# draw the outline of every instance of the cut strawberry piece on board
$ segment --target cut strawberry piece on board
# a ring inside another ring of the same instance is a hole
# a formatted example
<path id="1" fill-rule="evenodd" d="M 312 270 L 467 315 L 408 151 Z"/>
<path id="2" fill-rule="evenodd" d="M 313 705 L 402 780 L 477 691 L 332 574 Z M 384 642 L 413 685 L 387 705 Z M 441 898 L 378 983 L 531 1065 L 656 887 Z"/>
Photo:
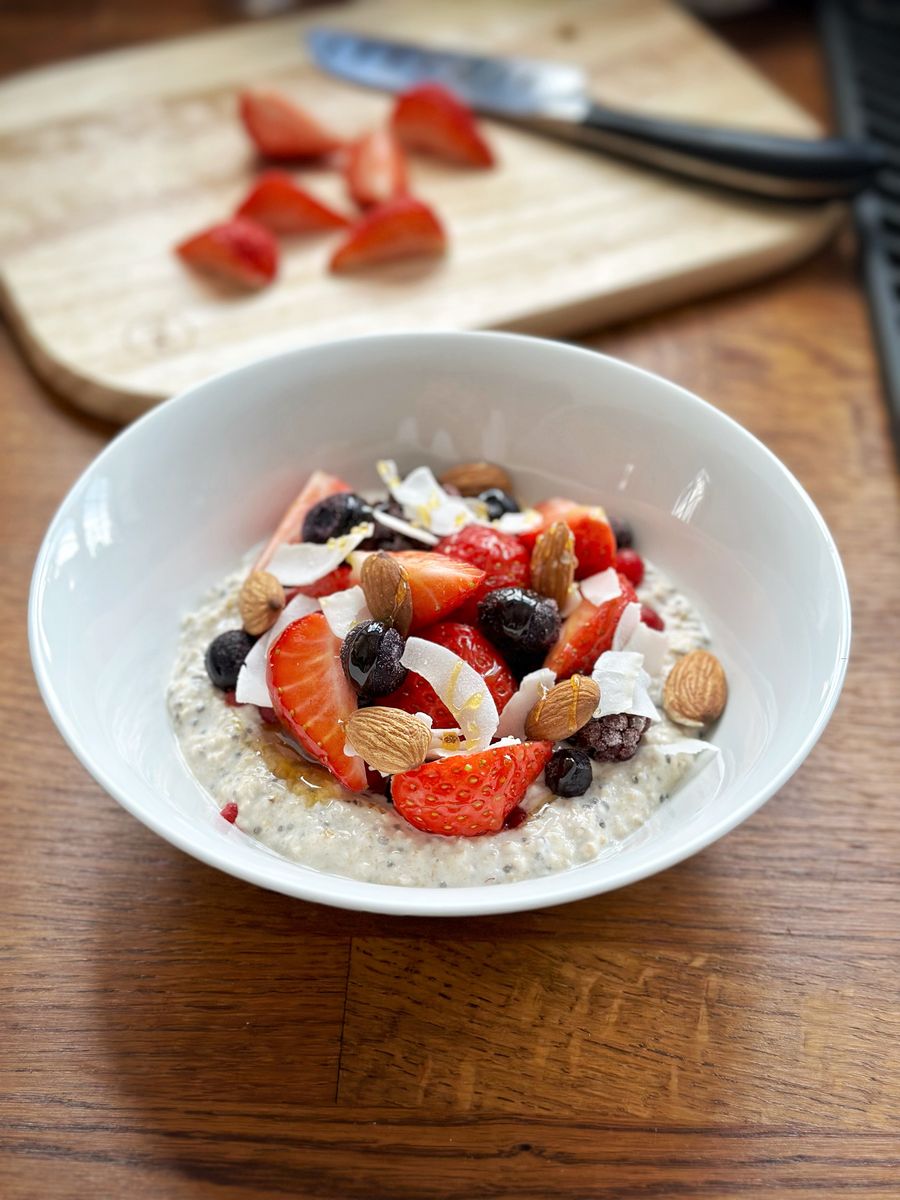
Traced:
<path id="1" fill-rule="evenodd" d="M 563 623 L 557 641 L 548 654 L 544 665 L 555 672 L 559 681 L 577 673 L 590 675 L 598 656 L 611 648 L 614 633 L 623 611 L 628 604 L 638 599 L 630 581 L 624 575 L 618 575 L 622 594 L 598 606 L 584 600 Z"/>
<path id="2" fill-rule="evenodd" d="M 265 569 L 279 545 L 300 541 L 303 521 L 308 511 L 321 500 L 336 493 L 353 491 L 350 485 L 339 478 L 316 469 L 286 510 L 274 532 L 260 553 L 253 565 L 254 570 Z"/>
<path id="3" fill-rule="evenodd" d="M 270 232 L 259 224 L 243 218 L 235 218 L 212 226 L 178 244 L 175 248 L 177 255 L 189 266 L 211 277 L 243 287 L 253 289 L 264 287 L 274 279 L 278 265 L 278 247 Z"/>
<path id="4" fill-rule="evenodd" d="M 389 129 L 379 128 L 363 136 L 348 147 L 344 171 L 349 193 L 355 203 L 364 208 L 383 204 L 407 191 L 407 170 L 404 152 L 397 138 Z"/>
<path id="5" fill-rule="evenodd" d="M 449 558 L 442 554 L 424 551 L 399 551 L 392 554 L 406 570 L 412 595 L 413 615 L 411 629 L 414 633 L 436 622 L 452 613 L 479 589 L 485 578 L 485 572 L 472 565 Z"/>
<path id="6" fill-rule="evenodd" d="M 517 683 L 505 661 L 488 639 L 479 631 L 468 625 L 454 622 L 441 622 L 421 633 L 423 639 L 448 648 L 460 657 L 483 678 L 495 702 L 499 714 L 517 690 Z M 410 671 L 401 687 L 379 701 L 381 705 L 400 708 L 410 713 L 423 712 L 432 717 L 435 728 L 454 728 L 457 722 L 428 682 L 420 675 Z"/>
<path id="7" fill-rule="evenodd" d="M 330 271 L 339 273 L 402 258 L 442 255 L 446 250 L 447 240 L 442 225 L 431 208 L 413 197 L 402 196 L 371 209 L 352 226 L 330 260 Z"/>
<path id="8" fill-rule="evenodd" d="M 429 833 L 447 836 L 473 836 L 498 832 L 509 814 L 544 768 L 552 753 L 553 744 L 546 741 L 492 748 L 470 755 L 454 755 L 393 776 L 391 794 L 396 811 L 415 827 Z"/>
<path id="9" fill-rule="evenodd" d="M 478 622 L 477 602 L 489 591 L 510 586 L 528 587 L 530 582 L 530 552 L 517 537 L 486 526 L 471 524 L 441 540 L 435 548 L 437 552 L 478 567 L 485 572 L 485 579 L 479 591 L 468 600 L 455 616 L 456 620 L 467 621 L 474 625 Z"/>
<path id="10" fill-rule="evenodd" d="M 564 521 L 572 531 L 575 541 L 575 554 L 578 560 L 575 576 L 577 580 L 588 578 L 612 565 L 616 551 L 615 536 L 602 508 L 591 506 L 584 506 L 563 498 L 552 498 L 537 505 L 536 509 L 543 517 L 541 526 L 522 534 L 518 535 L 523 544 L 531 551 L 538 536 L 557 521 Z"/>
<path id="11" fill-rule="evenodd" d="M 423 151 L 459 164 L 482 168 L 492 167 L 495 160 L 491 149 L 481 132 L 471 110 L 453 93 L 439 83 L 425 83 L 411 88 L 398 97 L 391 120 L 392 128 L 403 145 L 410 149 Z"/>
<path id="12" fill-rule="evenodd" d="M 282 632 L 268 652 L 267 681 L 273 708 L 279 720 L 304 749 L 331 771 L 344 786 L 356 793 L 367 788 L 366 766 L 361 758 L 348 756 L 344 750 L 344 723 L 357 708 L 356 693 L 344 674 L 340 659 L 341 641 L 332 633 L 324 614 L 316 612 L 293 622 Z"/>
<path id="13" fill-rule="evenodd" d="M 250 137 L 261 155 L 275 159 L 304 159 L 320 157 L 337 149 L 343 144 L 343 140 L 320 123 L 317 119 L 280 92 L 266 88 L 250 88 L 241 92 L 239 98 L 239 115 Z"/>
<path id="14" fill-rule="evenodd" d="M 324 204 L 297 184 L 287 173 L 280 171 L 263 173 L 237 210 L 237 216 L 255 220 L 273 232 L 281 234 L 299 234 L 346 227 L 350 223 L 346 217 Z"/>

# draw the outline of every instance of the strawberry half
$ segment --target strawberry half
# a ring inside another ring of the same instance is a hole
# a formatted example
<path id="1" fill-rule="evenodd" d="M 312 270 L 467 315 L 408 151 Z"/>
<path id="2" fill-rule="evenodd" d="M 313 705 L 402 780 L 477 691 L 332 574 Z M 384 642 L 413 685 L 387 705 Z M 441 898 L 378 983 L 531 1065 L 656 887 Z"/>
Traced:
<path id="1" fill-rule="evenodd" d="M 330 267 L 331 272 L 351 271 L 370 265 L 403 258 L 440 255 L 445 252 L 447 243 L 445 232 L 433 210 L 422 202 L 409 196 L 400 196 L 370 210 L 353 225 L 331 258 Z"/>
<path id="2" fill-rule="evenodd" d="M 351 491 L 351 486 L 339 478 L 316 469 L 307 481 L 304 486 L 285 511 L 275 530 L 252 566 L 254 570 L 261 570 L 265 568 L 277 548 L 284 543 L 300 541 L 303 521 L 308 511 L 317 503 L 328 496 L 338 493 Z"/>
<path id="3" fill-rule="evenodd" d="M 239 111 L 240 117 L 252 141 L 262 155 L 276 159 L 302 159 L 320 157 L 340 147 L 343 140 L 322 125 L 319 121 L 275 89 L 253 88 L 242 91 L 239 96 Z"/>
<path id="4" fill-rule="evenodd" d="M 261 176 L 237 210 L 237 216 L 251 218 L 275 233 L 292 234 L 312 232 L 346 227 L 349 223 L 347 218 L 324 204 L 298 185 L 287 173 L 280 171 L 268 171 Z"/>
<path id="5" fill-rule="evenodd" d="M 234 219 L 214 225 L 183 241 L 175 247 L 176 254 L 192 268 L 223 281 L 254 289 L 264 287 L 275 278 L 278 264 L 278 247 L 270 232 L 259 224 L 243 218 Z"/>
<path id="6" fill-rule="evenodd" d="M 440 620 L 454 611 L 479 589 L 485 579 L 485 573 L 475 566 L 449 558 L 442 554 L 424 551 L 400 551 L 393 554 L 402 564 L 407 573 L 412 594 L 413 614 L 411 630 L 415 632 Z"/>
<path id="7" fill-rule="evenodd" d="M 530 583 L 530 553 L 518 538 L 487 526 L 472 524 L 451 535 L 444 537 L 435 548 L 437 552 L 478 567 L 485 572 L 485 579 L 480 589 L 455 614 L 457 620 L 478 624 L 477 603 L 489 591 L 508 586 L 528 587 Z"/>
<path id="8" fill-rule="evenodd" d="M 626 577 L 620 574 L 621 595 L 597 606 L 584 599 L 579 606 L 563 623 L 557 641 L 548 654 L 544 665 L 556 672 L 558 680 L 563 680 L 576 673 L 590 674 L 598 657 L 611 648 L 614 632 L 626 605 L 637 600 L 636 593 Z"/>
<path id="9" fill-rule="evenodd" d="M 475 836 L 499 831 L 508 815 L 544 768 L 552 753 L 553 743 L 541 741 L 488 749 L 471 755 L 456 755 L 392 776 L 391 792 L 394 807 L 409 823 L 426 832 L 446 836 Z"/>
<path id="10" fill-rule="evenodd" d="M 361 137 L 348 148 L 344 169 L 348 190 L 355 203 L 364 208 L 384 203 L 405 192 L 407 188 L 407 173 L 405 156 L 398 140 L 389 129 L 379 128 Z"/>
<path id="11" fill-rule="evenodd" d="M 421 633 L 424 639 L 450 649 L 475 670 L 484 680 L 500 714 L 517 689 L 517 683 L 503 658 L 482 633 L 469 625 L 455 622 L 442 622 Z M 399 708 L 411 713 L 424 712 L 432 717 L 435 728 L 454 728 L 458 723 L 423 676 L 410 672 L 399 689 L 379 701 L 382 705 Z"/>
<path id="12" fill-rule="evenodd" d="M 425 83 L 411 88 L 398 97 L 391 119 L 392 128 L 402 143 L 410 149 L 424 151 L 459 164 L 482 168 L 491 167 L 494 163 L 493 152 L 481 133 L 471 110 L 451 91 L 439 84 Z"/>
<path id="13" fill-rule="evenodd" d="M 361 758 L 348 756 L 344 751 L 344 723 L 357 708 L 357 697 L 343 670 L 340 659 L 341 642 L 331 631 L 323 613 L 317 612 L 290 623 L 268 651 L 267 682 L 273 708 L 280 722 L 310 754 L 330 770 L 345 787 L 354 792 L 366 790 L 367 780 L 365 764 Z"/>
<path id="14" fill-rule="evenodd" d="M 561 519 L 570 527 L 575 540 L 575 553 L 578 560 L 575 577 L 579 580 L 587 578 L 613 565 L 616 548 L 615 536 L 603 510 L 597 507 L 579 505 L 565 498 L 552 498 L 535 506 L 543 518 L 541 526 L 518 536 L 523 544 L 531 551 L 539 534 Z"/>

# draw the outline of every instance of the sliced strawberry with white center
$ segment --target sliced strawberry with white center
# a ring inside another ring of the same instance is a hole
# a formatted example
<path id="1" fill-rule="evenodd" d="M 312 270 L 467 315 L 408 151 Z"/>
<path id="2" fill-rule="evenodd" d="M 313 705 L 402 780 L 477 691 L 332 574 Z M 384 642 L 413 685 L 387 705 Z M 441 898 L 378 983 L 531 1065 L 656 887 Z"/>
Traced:
<path id="1" fill-rule="evenodd" d="M 447 240 L 443 227 L 432 209 L 422 202 L 410 196 L 400 196 L 370 210 L 353 225 L 331 258 L 330 267 L 331 272 L 350 271 L 371 265 L 402 258 L 442 255 L 446 250 Z"/>
<path id="2" fill-rule="evenodd" d="M 403 566 L 408 576 L 412 597 L 413 610 L 412 631 L 416 631 L 432 624 L 453 612 L 480 587 L 485 577 L 485 572 L 471 564 L 462 562 L 438 553 L 425 551 L 400 551 L 392 554 Z"/>
<path id="3" fill-rule="evenodd" d="M 407 187 L 407 173 L 405 156 L 398 140 L 389 129 L 378 128 L 360 138 L 349 147 L 344 169 L 348 190 L 355 203 L 364 208 L 384 203 L 405 192 Z"/>
<path id="4" fill-rule="evenodd" d="M 267 680 L 273 708 L 279 720 L 308 752 L 331 771 L 344 786 L 354 792 L 365 791 L 367 784 L 365 764 L 361 758 L 348 756 L 345 752 L 344 723 L 357 708 L 357 697 L 343 670 L 340 659 L 341 642 L 332 632 L 323 613 L 316 612 L 288 625 L 268 651 Z"/>
<path id="5" fill-rule="evenodd" d="M 243 218 L 235 218 L 212 226 L 184 240 L 175 247 L 175 252 L 188 265 L 204 274 L 226 282 L 253 289 L 264 287 L 274 279 L 278 265 L 278 247 L 270 232 L 256 222 Z"/>
<path id="6" fill-rule="evenodd" d="M 535 506 L 543 518 L 541 526 L 518 535 L 521 542 L 532 550 L 537 537 L 557 521 L 564 521 L 573 533 L 577 563 L 575 578 L 581 581 L 612 566 L 616 550 L 615 536 L 603 510 L 595 506 L 584 506 L 564 498 L 552 498 Z"/>
<path id="7" fill-rule="evenodd" d="M 624 609 L 638 598 L 626 576 L 619 575 L 622 594 L 598 606 L 585 599 L 563 623 L 557 641 L 548 653 L 544 666 L 556 673 L 558 680 L 563 680 L 576 673 L 589 675 L 599 656 L 611 648 L 617 625 Z"/>
<path id="8" fill-rule="evenodd" d="M 320 157 L 342 146 L 342 139 L 324 126 L 314 117 L 275 89 L 255 88 L 244 90 L 239 96 L 239 112 L 248 134 L 261 154 L 274 159 L 299 159 Z"/>
<path id="9" fill-rule="evenodd" d="M 310 193 L 296 184 L 289 174 L 281 171 L 268 171 L 261 176 L 238 208 L 237 215 L 255 220 L 275 233 L 286 234 L 300 234 L 346 227 L 350 223 L 346 217 L 323 203 Z"/>
<path id="10" fill-rule="evenodd" d="M 440 84 L 426 83 L 415 86 L 399 96 L 391 120 L 392 128 L 402 143 L 411 149 L 422 150 L 459 164 L 482 168 L 492 167 L 494 160 L 493 152 L 480 131 L 472 112 L 457 96 Z"/>
<path id="11" fill-rule="evenodd" d="M 316 469 L 288 507 L 271 537 L 262 550 L 254 563 L 253 570 L 263 570 L 270 561 L 275 551 L 281 544 L 300 541 L 304 517 L 315 504 L 333 494 L 352 491 L 351 486 L 339 478 Z"/>

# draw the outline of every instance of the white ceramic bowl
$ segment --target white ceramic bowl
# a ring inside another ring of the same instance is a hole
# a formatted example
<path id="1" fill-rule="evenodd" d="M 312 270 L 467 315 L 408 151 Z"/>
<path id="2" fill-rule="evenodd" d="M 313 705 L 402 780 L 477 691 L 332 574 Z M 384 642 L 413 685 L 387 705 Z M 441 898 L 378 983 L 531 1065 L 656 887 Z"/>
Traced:
<path id="1" fill-rule="evenodd" d="M 30 599 L 29 630 L 35 672 L 48 708 L 70 747 L 100 784 L 138 819 L 187 853 L 244 879 L 298 897 L 339 906 L 401 914 L 462 915 L 531 909 L 603 892 L 655 873 L 702 849 L 748 817 L 792 775 L 820 736 L 840 693 L 849 649 L 850 610 L 843 568 L 824 521 L 794 478 L 758 441 L 710 405 L 657 376 L 591 352 L 548 341 L 499 334 L 431 333 L 366 338 L 299 350 L 219 376 L 164 404 L 124 431 L 83 474 L 56 514 L 38 556 Z M 715 794 L 688 784 L 625 844 L 593 863 L 532 881 L 455 889 L 385 887 L 323 873 L 283 860 L 227 824 L 181 761 L 164 703 L 181 616 L 270 529 L 306 474 L 319 465 L 366 487 L 375 486 L 374 459 L 390 455 L 403 467 L 487 458 L 510 466 L 521 494 L 533 501 L 556 492 L 603 504 L 635 525 L 643 552 L 665 569 L 702 610 L 730 682 L 730 699 L 713 737 L 723 753 L 724 774 Z"/>

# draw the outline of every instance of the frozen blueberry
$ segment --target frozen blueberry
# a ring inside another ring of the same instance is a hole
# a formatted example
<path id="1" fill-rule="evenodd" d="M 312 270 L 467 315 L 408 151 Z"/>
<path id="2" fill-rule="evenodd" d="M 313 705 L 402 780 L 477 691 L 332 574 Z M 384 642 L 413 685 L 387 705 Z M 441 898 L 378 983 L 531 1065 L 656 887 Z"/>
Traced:
<path id="1" fill-rule="evenodd" d="M 242 629 L 235 629 L 218 635 L 208 646 L 205 657 L 205 664 L 209 677 L 215 686 L 226 691 L 233 689 L 236 685 L 238 675 L 245 659 L 256 639 Z"/>
<path id="2" fill-rule="evenodd" d="M 365 701 L 394 692 L 404 681 L 408 671 L 400 663 L 406 642 L 396 629 L 380 621 L 370 620 L 362 622 L 353 628 L 344 640 L 341 650 L 341 661 L 345 674 L 360 694 L 360 699 Z"/>
<path id="3" fill-rule="evenodd" d="M 371 520 L 371 507 L 363 498 L 352 492 L 329 495 L 311 508 L 304 519 L 301 534 L 302 541 L 324 544 L 334 537 L 338 537 L 347 533 L 358 524 Z"/>
<path id="4" fill-rule="evenodd" d="M 368 550 L 398 551 L 412 549 L 423 550 L 423 544 L 404 535 L 374 520 L 374 530 L 372 535 L 359 545 L 359 550 Z M 376 503 L 373 507 L 375 512 L 381 512 L 400 518 L 404 518 L 404 511 L 398 502 L 392 498 Z"/>
<path id="5" fill-rule="evenodd" d="M 584 795 L 592 780 L 592 770 L 590 757 L 582 750 L 562 746 L 554 752 L 545 769 L 545 782 L 550 791 L 558 796 L 568 798 Z"/>
<path id="6" fill-rule="evenodd" d="M 506 513 L 520 512 L 520 508 L 516 500 L 500 488 L 491 488 L 481 493 L 478 497 L 486 506 L 488 518 L 492 520 L 496 520 Z"/>
<path id="7" fill-rule="evenodd" d="M 531 590 L 513 586 L 492 590 L 480 601 L 478 607 L 480 625 L 488 638 L 518 666 L 542 658 L 558 638 L 561 620 L 556 602 Z"/>

